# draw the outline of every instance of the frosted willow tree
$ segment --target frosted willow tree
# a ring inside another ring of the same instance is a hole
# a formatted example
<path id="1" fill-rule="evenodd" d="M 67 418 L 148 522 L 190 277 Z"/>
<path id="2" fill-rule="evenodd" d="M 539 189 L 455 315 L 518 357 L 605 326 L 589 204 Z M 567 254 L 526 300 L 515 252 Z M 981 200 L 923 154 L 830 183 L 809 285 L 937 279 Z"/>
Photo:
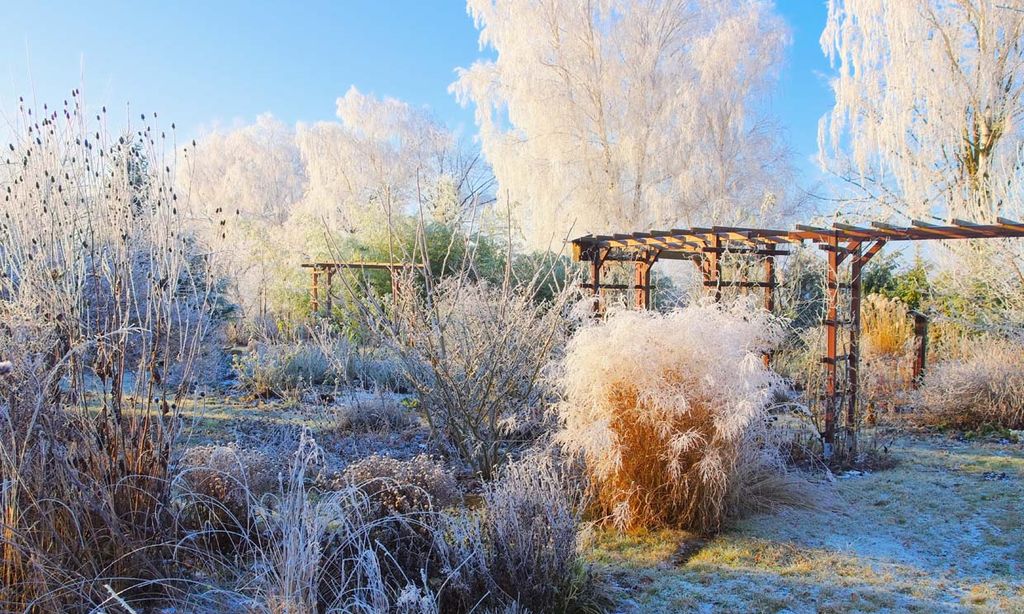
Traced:
<path id="1" fill-rule="evenodd" d="M 833 111 L 821 120 L 819 135 L 822 164 L 850 182 L 867 202 L 880 205 L 885 212 L 911 216 L 926 214 L 991 221 L 1009 206 L 1008 198 L 1019 188 L 1021 121 L 1024 110 L 1024 2 L 1017 0 L 830 0 L 827 25 L 820 41 L 838 73 L 833 83 L 836 101 Z"/>
<path id="2" fill-rule="evenodd" d="M 756 0 L 527 0 L 469 0 L 468 7 L 480 30 L 480 46 L 494 50 L 495 57 L 461 70 L 452 90 L 463 104 L 474 104 L 484 153 L 492 164 L 501 189 L 520 205 L 519 220 L 530 243 L 541 248 L 571 233 L 716 222 L 733 223 L 757 221 L 778 210 L 789 165 L 774 128 L 761 114 L 757 100 L 773 81 L 789 34 L 769 2 Z"/>
<path id="3" fill-rule="evenodd" d="M 192 146 L 184 148 L 178 170 L 178 184 L 188 188 L 196 229 L 204 235 L 207 244 L 217 251 L 220 277 L 226 280 L 232 301 L 242 309 L 244 317 L 266 316 L 268 311 L 268 287 L 280 272 L 279 255 L 286 249 L 281 240 L 282 227 L 305 192 L 307 180 L 296 143 L 294 130 L 269 115 L 261 115 L 254 124 L 227 130 L 215 130 L 202 137 Z"/>
<path id="4" fill-rule="evenodd" d="M 338 122 L 322 122 L 298 127 L 297 140 L 303 163 L 309 178 L 309 187 L 302 203 L 301 214 L 306 218 L 326 219 L 333 229 L 353 233 L 385 227 L 387 218 L 418 211 L 421 204 L 428 217 L 444 220 L 458 220 L 473 203 L 485 200 L 490 183 L 486 166 L 457 142 L 454 136 L 425 111 L 393 98 L 381 98 L 364 94 L 353 87 L 337 101 Z"/>

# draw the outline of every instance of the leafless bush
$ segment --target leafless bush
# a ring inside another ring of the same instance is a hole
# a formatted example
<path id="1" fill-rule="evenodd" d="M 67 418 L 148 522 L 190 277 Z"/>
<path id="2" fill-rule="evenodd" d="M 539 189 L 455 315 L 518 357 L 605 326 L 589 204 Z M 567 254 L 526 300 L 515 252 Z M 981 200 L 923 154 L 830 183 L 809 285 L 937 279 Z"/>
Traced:
<path id="1" fill-rule="evenodd" d="M 622 529 L 668 525 L 704 531 L 716 531 L 722 523 L 728 497 L 741 498 L 747 485 L 738 479 L 747 474 L 737 471 L 741 463 L 758 462 L 761 467 L 782 467 L 772 460 L 779 454 L 771 438 L 761 435 L 768 425 L 767 407 L 780 378 L 763 366 L 760 353 L 770 348 L 781 333 L 781 325 L 766 312 L 743 300 L 726 306 L 702 302 L 668 313 L 614 312 L 604 322 L 582 330 L 570 341 L 563 378 L 566 400 L 558 407 L 565 428 L 558 438 L 569 450 L 580 454 L 587 465 L 599 507 Z"/>
<path id="2" fill-rule="evenodd" d="M 1024 359 L 1024 344 L 1018 339 L 990 337 L 975 340 L 970 347 L 969 353 L 963 357 L 929 365 L 920 394 L 920 409 L 923 419 L 931 423 L 962 429 L 972 429 L 984 425 L 1014 429 L 1024 428 Z"/>
<path id="3" fill-rule="evenodd" d="M 449 447 L 450 451 L 487 480 L 509 452 L 530 442 L 531 432 L 542 420 L 542 371 L 559 349 L 565 334 L 565 309 L 573 293 L 570 289 L 561 290 L 550 303 L 534 302 L 532 284 L 496 286 L 470 281 L 464 276 L 445 279 L 422 295 L 413 287 L 407 289 L 386 326 L 396 354 L 400 356 L 407 380 L 413 384 L 433 433 Z"/>
<path id="4" fill-rule="evenodd" d="M 33 344 L 18 346 L 32 358 L 17 362 L 17 376 L 0 384 L 0 502 L 0 608 L 4 611 L 75 611 L 91 609 L 109 597 L 105 585 L 115 585 L 128 599 L 141 599 L 158 590 L 152 582 L 174 577 L 166 563 L 173 538 L 167 454 L 177 430 L 171 415 L 125 417 L 120 424 L 64 410 L 61 406 L 46 403 L 45 385 L 52 372 L 45 370 Z M 36 342 L 46 337 L 41 332 L 30 333 Z"/>

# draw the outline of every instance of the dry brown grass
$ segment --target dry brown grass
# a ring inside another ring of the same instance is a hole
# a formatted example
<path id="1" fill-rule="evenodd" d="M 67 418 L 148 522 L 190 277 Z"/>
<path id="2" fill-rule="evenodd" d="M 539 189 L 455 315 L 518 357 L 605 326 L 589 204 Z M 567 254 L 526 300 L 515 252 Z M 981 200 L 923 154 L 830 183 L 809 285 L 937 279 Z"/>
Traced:
<path id="1" fill-rule="evenodd" d="M 860 378 L 863 391 L 874 403 L 883 406 L 891 406 L 901 401 L 910 388 L 912 376 L 913 352 L 913 324 L 906 305 L 900 300 L 872 293 L 865 298 L 862 309 L 862 344 L 860 366 Z"/>
<path id="2" fill-rule="evenodd" d="M 6 401 L 0 403 L 0 508 L 0 608 L 4 611 L 73 611 L 92 608 L 109 598 L 108 583 L 129 599 L 138 600 L 162 591 L 171 585 L 162 581 L 174 576 L 167 564 L 174 537 L 169 464 L 170 451 L 178 428 L 173 413 L 149 413 L 134 405 L 125 405 L 121 422 L 76 412 L 43 401 L 46 376 L 23 363 L 16 363 L 14 381 L 0 382 L 0 393 Z"/>
<path id="3" fill-rule="evenodd" d="M 871 294 L 864 298 L 862 309 L 862 331 L 861 338 L 864 354 L 868 356 L 890 356 L 897 357 L 905 355 L 913 338 L 913 324 L 908 315 L 908 306 L 898 299 L 889 298 L 879 294 Z"/>
<path id="4" fill-rule="evenodd" d="M 628 509 L 629 522 L 622 526 L 626 529 L 657 526 L 683 526 L 702 531 L 712 531 L 718 528 L 722 519 L 729 473 L 735 465 L 737 451 L 735 442 L 719 437 L 710 407 L 716 400 L 705 397 L 688 399 L 688 411 L 667 423 L 650 421 L 651 407 L 639 396 L 637 387 L 626 385 L 611 391 L 610 402 L 620 408 L 610 425 L 620 445 L 620 461 L 618 471 L 601 480 L 596 493 L 598 503 L 605 512 L 620 517 Z M 672 436 L 681 433 L 704 444 L 672 453 Z M 667 385 L 687 385 L 679 372 L 663 374 Z M 721 465 L 709 471 L 709 463 L 702 463 L 707 455 L 712 457 L 711 461 Z"/>
<path id="5" fill-rule="evenodd" d="M 1024 345 L 1019 340 L 992 337 L 974 340 L 967 348 L 963 357 L 932 364 L 927 370 L 919 401 L 920 417 L 926 423 L 966 430 L 984 426 L 1014 429 L 1024 429 Z"/>

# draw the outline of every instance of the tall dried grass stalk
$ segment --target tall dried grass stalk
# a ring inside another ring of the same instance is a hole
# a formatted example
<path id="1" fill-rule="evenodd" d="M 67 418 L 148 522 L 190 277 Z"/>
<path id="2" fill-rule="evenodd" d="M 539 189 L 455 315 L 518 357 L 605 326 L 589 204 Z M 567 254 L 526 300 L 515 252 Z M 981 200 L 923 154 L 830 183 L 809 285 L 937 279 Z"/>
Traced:
<path id="1" fill-rule="evenodd" d="M 864 298 L 862 306 L 861 338 L 865 357 L 878 357 L 882 356 L 903 357 L 908 351 L 913 338 L 913 326 L 908 314 L 908 306 L 898 299 L 889 298 L 879 294 L 871 294 Z"/>
<path id="2" fill-rule="evenodd" d="M 208 329 L 209 281 L 206 263 L 186 229 L 186 204 L 172 188 L 166 134 L 144 120 L 113 137 L 107 130 L 105 110 L 93 121 L 78 90 L 58 110 L 34 110 L 23 105 L 14 123 L 16 141 L 10 144 L 0 169 L 0 186 L 4 198 L 0 237 L 0 355 L 12 359 L 12 373 L 0 382 L 0 609 L 6 611 L 86 611 L 109 599 L 108 583 L 124 600 L 138 599 L 157 590 L 157 584 L 169 576 L 167 551 L 173 536 L 169 501 L 170 456 L 178 429 L 175 407 L 189 390 L 192 365 Z"/>
<path id="3" fill-rule="evenodd" d="M 871 294 L 864 298 L 862 309 L 861 338 L 862 343 L 859 367 L 861 387 L 863 397 L 878 405 L 893 405 L 901 401 L 911 386 L 913 365 L 914 337 L 913 322 L 908 313 L 908 306 L 898 299 L 876 294 Z"/>

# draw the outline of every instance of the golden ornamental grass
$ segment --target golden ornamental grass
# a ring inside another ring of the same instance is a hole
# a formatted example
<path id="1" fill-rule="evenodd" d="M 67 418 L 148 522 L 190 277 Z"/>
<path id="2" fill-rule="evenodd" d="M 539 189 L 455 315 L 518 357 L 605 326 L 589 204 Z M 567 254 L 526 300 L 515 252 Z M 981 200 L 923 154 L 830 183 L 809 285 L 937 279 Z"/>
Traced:
<path id="1" fill-rule="evenodd" d="M 605 321 L 579 331 L 569 345 L 563 376 L 566 398 L 559 408 L 563 429 L 558 437 L 564 446 L 584 458 L 599 511 L 622 530 L 669 526 L 711 533 L 720 528 L 730 504 L 746 484 L 739 476 L 755 476 L 763 484 L 762 468 L 777 467 L 778 450 L 767 444 L 772 438 L 757 435 L 768 427 L 767 406 L 779 377 L 762 365 L 761 352 L 769 348 L 780 333 L 780 323 L 750 302 L 742 301 L 728 307 L 702 303 L 666 314 L 623 312 L 610 314 Z M 759 470 L 737 473 L 739 461 Z"/>

